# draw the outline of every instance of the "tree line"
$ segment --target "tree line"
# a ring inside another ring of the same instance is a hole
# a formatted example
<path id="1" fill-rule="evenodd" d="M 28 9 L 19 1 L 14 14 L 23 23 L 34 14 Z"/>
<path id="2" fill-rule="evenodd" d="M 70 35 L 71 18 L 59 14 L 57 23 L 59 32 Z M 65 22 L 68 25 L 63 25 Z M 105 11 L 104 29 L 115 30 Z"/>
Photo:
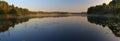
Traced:
<path id="1" fill-rule="evenodd" d="M 89 8 L 88 9 L 87 13 L 90 14 L 120 14 L 120 0 L 113 0 L 108 4 L 104 3 L 101 5 L 93 6 Z"/>
<path id="2" fill-rule="evenodd" d="M 16 7 L 13 5 L 9 5 L 8 3 L 4 1 L 0 1 L 0 15 L 25 15 L 29 13 L 30 11 L 28 9 L 24 8 Z"/>
<path id="3" fill-rule="evenodd" d="M 19 16 L 25 16 L 29 15 L 27 16 L 35 15 L 39 15 L 44 16 L 48 15 L 49 17 L 49 15 L 54 16 L 52 15 L 57 16 L 55 15 L 59 16 L 63 16 L 66 15 L 64 16 L 75 14 L 82 14 L 80 13 L 67 12 L 58 12 L 60 11 L 56 12 L 50 12 L 36 11 L 31 11 L 25 8 L 21 8 L 13 5 L 9 5 L 6 1 L 0 1 L 0 16 L 6 15 L 9 16 L 14 16 L 12 15 Z M 83 13 L 85 13 L 84 11 Z"/>

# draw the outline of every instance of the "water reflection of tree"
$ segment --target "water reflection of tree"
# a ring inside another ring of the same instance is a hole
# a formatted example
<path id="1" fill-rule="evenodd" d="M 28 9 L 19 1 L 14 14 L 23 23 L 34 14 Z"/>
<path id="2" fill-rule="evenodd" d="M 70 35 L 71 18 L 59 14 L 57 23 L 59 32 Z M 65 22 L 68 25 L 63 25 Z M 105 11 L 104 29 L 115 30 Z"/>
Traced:
<path id="1" fill-rule="evenodd" d="M 0 32 L 4 32 L 8 30 L 10 27 L 14 27 L 16 24 L 28 21 L 30 19 L 28 18 L 3 18 L 5 19 L 1 18 L 0 21 Z"/>
<path id="2" fill-rule="evenodd" d="M 108 26 L 111 31 L 118 37 L 120 37 L 120 18 L 118 17 L 110 17 L 98 16 L 89 16 L 87 17 L 89 22 L 92 23 L 94 23 L 98 25 L 102 25 L 103 27 Z"/>

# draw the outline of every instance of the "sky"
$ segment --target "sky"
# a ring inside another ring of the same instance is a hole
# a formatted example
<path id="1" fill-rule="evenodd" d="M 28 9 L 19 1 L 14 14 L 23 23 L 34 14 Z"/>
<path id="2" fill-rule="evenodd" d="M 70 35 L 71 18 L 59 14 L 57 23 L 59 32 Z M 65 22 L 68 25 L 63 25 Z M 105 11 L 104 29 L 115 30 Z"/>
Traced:
<path id="1" fill-rule="evenodd" d="M 41 11 L 52 12 L 56 11 L 65 12 L 86 12 L 88 7 L 102 4 L 103 3 L 109 4 L 108 3 L 112 0 L 6 0 L 10 5 L 13 4 L 16 6 L 29 9 L 31 11 Z"/>

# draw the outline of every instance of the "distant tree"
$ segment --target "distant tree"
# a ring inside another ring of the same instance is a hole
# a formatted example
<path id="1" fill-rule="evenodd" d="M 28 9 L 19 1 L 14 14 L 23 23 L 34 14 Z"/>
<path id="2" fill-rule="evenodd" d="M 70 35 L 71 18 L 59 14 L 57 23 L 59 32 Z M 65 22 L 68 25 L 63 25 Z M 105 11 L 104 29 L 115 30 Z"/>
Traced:
<path id="1" fill-rule="evenodd" d="M 94 13 L 94 7 L 90 7 L 90 9 L 89 7 L 87 13 L 89 14 Z"/>
<path id="2" fill-rule="evenodd" d="M 106 7 L 108 5 L 105 3 L 103 3 L 103 6 Z"/>
<path id="3" fill-rule="evenodd" d="M 12 8 L 13 9 L 10 9 L 9 13 L 12 14 L 17 14 L 17 11 L 16 10 Z"/>

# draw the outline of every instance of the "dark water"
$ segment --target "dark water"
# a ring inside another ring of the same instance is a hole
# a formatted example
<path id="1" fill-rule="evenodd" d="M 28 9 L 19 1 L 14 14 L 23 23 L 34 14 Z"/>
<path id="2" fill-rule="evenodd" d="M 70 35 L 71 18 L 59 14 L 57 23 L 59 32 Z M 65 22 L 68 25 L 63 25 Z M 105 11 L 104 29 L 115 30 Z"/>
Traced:
<path id="1" fill-rule="evenodd" d="M 5 19 L 7 18 L 0 19 L 0 41 L 120 41 L 120 18 L 118 17 L 104 17 L 98 16 L 100 17 L 92 16 L 70 16 L 68 17 L 53 17 L 37 18 L 9 18 Z"/>

